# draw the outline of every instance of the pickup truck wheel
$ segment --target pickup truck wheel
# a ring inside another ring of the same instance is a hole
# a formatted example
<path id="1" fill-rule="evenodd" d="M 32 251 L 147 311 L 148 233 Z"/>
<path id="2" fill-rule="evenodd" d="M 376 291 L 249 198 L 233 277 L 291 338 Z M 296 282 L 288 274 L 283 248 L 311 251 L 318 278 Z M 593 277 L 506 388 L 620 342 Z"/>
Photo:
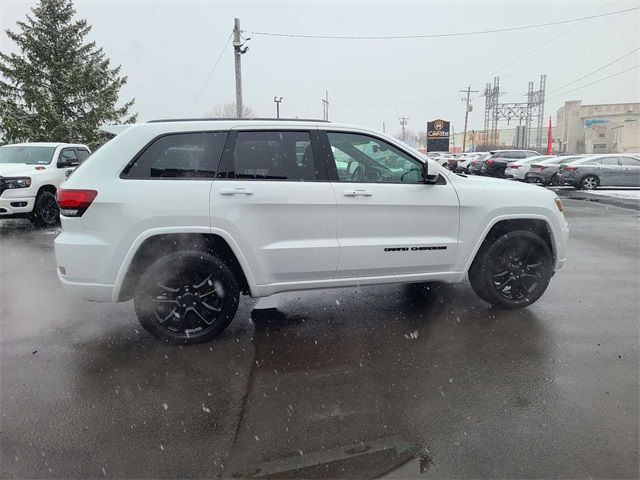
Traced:
<path id="1" fill-rule="evenodd" d="M 174 344 L 192 344 L 208 341 L 221 332 L 227 327 L 235 315 L 239 300 L 239 290 L 238 283 L 231 269 L 221 260 L 213 255 L 196 251 L 179 251 L 163 256 L 146 269 L 139 280 L 134 295 L 134 303 L 136 314 L 143 328 L 156 337 L 166 342 Z"/>
<path id="2" fill-rule="evenodd" d="M 47 227 L 55 226 L 59 221 L 59 211 L 54 194 L 49 191 L 42 191 L 36 198 L 33 211 L 31 215 L 31 220 L 36 226 Z"/>
<path id="3" fill-rule="evenodd" d="M 506 309 L 516 309 L 526 307 L 537 301 L 546 289 L 553 273 L 553 262 L 552 255 L 546 243 L 537 235 L 529 231 L 514 231 L 505 234 L 480 251 L 469 271 L 469 278 L 474 291 L 484 300 L 496 307 Z"/>

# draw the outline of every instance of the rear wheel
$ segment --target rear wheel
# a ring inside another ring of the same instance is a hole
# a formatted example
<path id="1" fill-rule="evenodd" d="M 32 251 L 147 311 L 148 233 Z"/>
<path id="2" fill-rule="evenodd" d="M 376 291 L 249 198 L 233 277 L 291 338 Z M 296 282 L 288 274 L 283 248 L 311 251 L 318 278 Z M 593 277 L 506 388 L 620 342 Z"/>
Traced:
<path id="1" fill-rule="evenodd" d="M 548 246 L 539 236 L 532 232 L 523 230 L 510 232 L 501 236 L 491 244 L 481 249 L 469 271 L 469 279 L 474 290 L 478 296 L 496 307 L 506 309 L 516 309 L 526 307 L 537 301 L 546 289 L 553 273 L 553 258 Z"/>
<path id="2" fill-rule="evenodd" d="M 56 204 L 55 194 L 49 191 L 41 191 L 36 198 L 33 211 L 31 215 L 31 220 L 36 226 L 47 227 L 55 226 L 59 221 L 59 211 L 57 203 Z"/>
<path id="3" fill-rule="evenodd" d="M 203 342 L 211 339 L 227 327 L 235 315 L 239 299 L 239 289 L 237 281 L 231 269 L 221 260 L 215 256 L 207 253 L 194 251 L 180 251 L 163 256 L 146 269 L 139 280 L 134 296 L 134 302 L 136 313 L 141 324 L 147 331 L 163 341 L 174 344 L 191 344 Z"/>
<path id="4" fill-rule="evenodd" d="M 555 186 L 559 186 L 560 182 L 560 178 L 558 173 L 554 173 L 549 182 L 550 185 Z"/>
<path id="5" fill-rule="evenodd" d="M 581 188 L 587 190 L 595 190 L 599 185 L 599 179 L 594 175 L 588 175 L 584 177 L 583 177 L 580 183 Z"/>

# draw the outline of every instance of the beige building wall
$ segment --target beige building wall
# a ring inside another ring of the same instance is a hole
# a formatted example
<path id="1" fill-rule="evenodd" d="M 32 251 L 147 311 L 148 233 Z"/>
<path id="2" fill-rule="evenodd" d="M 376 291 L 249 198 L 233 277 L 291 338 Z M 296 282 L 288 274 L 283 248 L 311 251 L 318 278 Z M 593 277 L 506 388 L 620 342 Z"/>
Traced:
<path id="1" fill-rule="evenodd" d="M 585 126 L 592 122 L 599 122 L 612 126 L 629 121 L 640 121 L 640 103 L 622 103 L 616 104 L 582 105 L 582 100 L 568 101 L 556 113 L 556 129 L 554 133 L 554 148 L 560 152 L 567 153 L 588 153 L 587 142 L 591 150 L 593 146 L 608 143 L 606 148 L 609 152 L 614 147 L 608 133 L 605 136 L 606 141 L 601 141 L 603 137 L 593 137 L 602 133 L 599 129 L 592 132 L 591 128 L 600 123 L 595 123 L 591 126 Z"/>

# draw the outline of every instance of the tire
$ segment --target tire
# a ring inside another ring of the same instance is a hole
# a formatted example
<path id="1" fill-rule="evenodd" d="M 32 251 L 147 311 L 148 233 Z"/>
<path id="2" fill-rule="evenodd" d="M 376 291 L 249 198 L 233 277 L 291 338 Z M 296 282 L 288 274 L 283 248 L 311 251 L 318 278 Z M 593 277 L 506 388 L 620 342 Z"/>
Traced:
<path id="1" fill-rule="evenodd" d="M 226 263 L 215 256 L 207 253 L 195 251 L 178 251 L 166 255 L 158 259 L 145 270 L 138 281 L 134 294 L 134 305 L 137 317 L 143 328 L 156 337 L 168 343 L 181 345 L 201 343 L 210 340 L 224 330 L 234 318 L 239 302 L 239 288 L 237 279 Z"/>
<path id="2" fill-rule="evenodd" d="M 32 223 L 41 227 L 51 227 L 57 225 L 59 222 L 59 210 L 55 198 L 55 194 L 49 191 L 41 191 L 38 195 L 35 201 L 33 210 L 31 216 Z"/>
<path id="3" fill-rule="evenodd" d="M 558 173 L 554 173 L 551 178 L 547 184 L 548 185 L 555 186 L 559 186 L 560 182 Z"/>
<path id="4" fill-rule="evenodd" d="M 580 183 L 580 187 L 585 190 L 595 190 L 599 185 L 599 178 L 594 175 L 587 175 L 581 179 Z"/>
<path id="5" fill-rule="evenodd" d="M 495 307 L 503 309 L 517 309 L 527 307 L 539 299 L 545 291 L 553 274 L 553 258 L 548 246 L 537 234 L 524 230 L 505 233 L 479 251 L 469 271 L 469 279 L 474 291 L 481 298 Z"/>

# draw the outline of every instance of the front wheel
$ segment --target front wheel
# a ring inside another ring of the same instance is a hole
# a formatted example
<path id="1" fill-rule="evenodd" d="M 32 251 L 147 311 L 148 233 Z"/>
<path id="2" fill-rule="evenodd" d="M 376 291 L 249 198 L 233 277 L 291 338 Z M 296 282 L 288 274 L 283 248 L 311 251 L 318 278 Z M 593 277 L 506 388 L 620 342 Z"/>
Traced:
<path id="1" fill-rule="evenodd" d="M 51 227 L 56 225 L 59 220 L 59 210 L 54 193 L 47 191 L 42 191 L 36 198 L 33 211 L 31 215 L 31 221 L 36 225 L 42 227 Z"/>
<path id="2" fill-rule="evenodd" d="M 215 256 L 207 253 L 194 251 L 180 251 L 163 256 L 148 267 L 139 280 L 134 296 L 135 311 L 141 324 L 147 331 L 163 341 L 174 344 L 192 344 L 208 341 L 221 332 L 227 327 L 235 315 L 239 300 L 239 287 L 235 276 L 227 264 Z"/>
<path id="3" fill-rule="evenodd" d="M 469 271 L 469 277 L 473 290 L 484 300 L 496 307 L 506 309 L 516 309 L 526 307 L 538 300 L 546 290 L 553 273 L 553 258 L 548 246 L 539 236 L 532 232 L 523 230 L 510 232 L 499 237 L 491 244 L 482 248 L 476 257 Z"/>

